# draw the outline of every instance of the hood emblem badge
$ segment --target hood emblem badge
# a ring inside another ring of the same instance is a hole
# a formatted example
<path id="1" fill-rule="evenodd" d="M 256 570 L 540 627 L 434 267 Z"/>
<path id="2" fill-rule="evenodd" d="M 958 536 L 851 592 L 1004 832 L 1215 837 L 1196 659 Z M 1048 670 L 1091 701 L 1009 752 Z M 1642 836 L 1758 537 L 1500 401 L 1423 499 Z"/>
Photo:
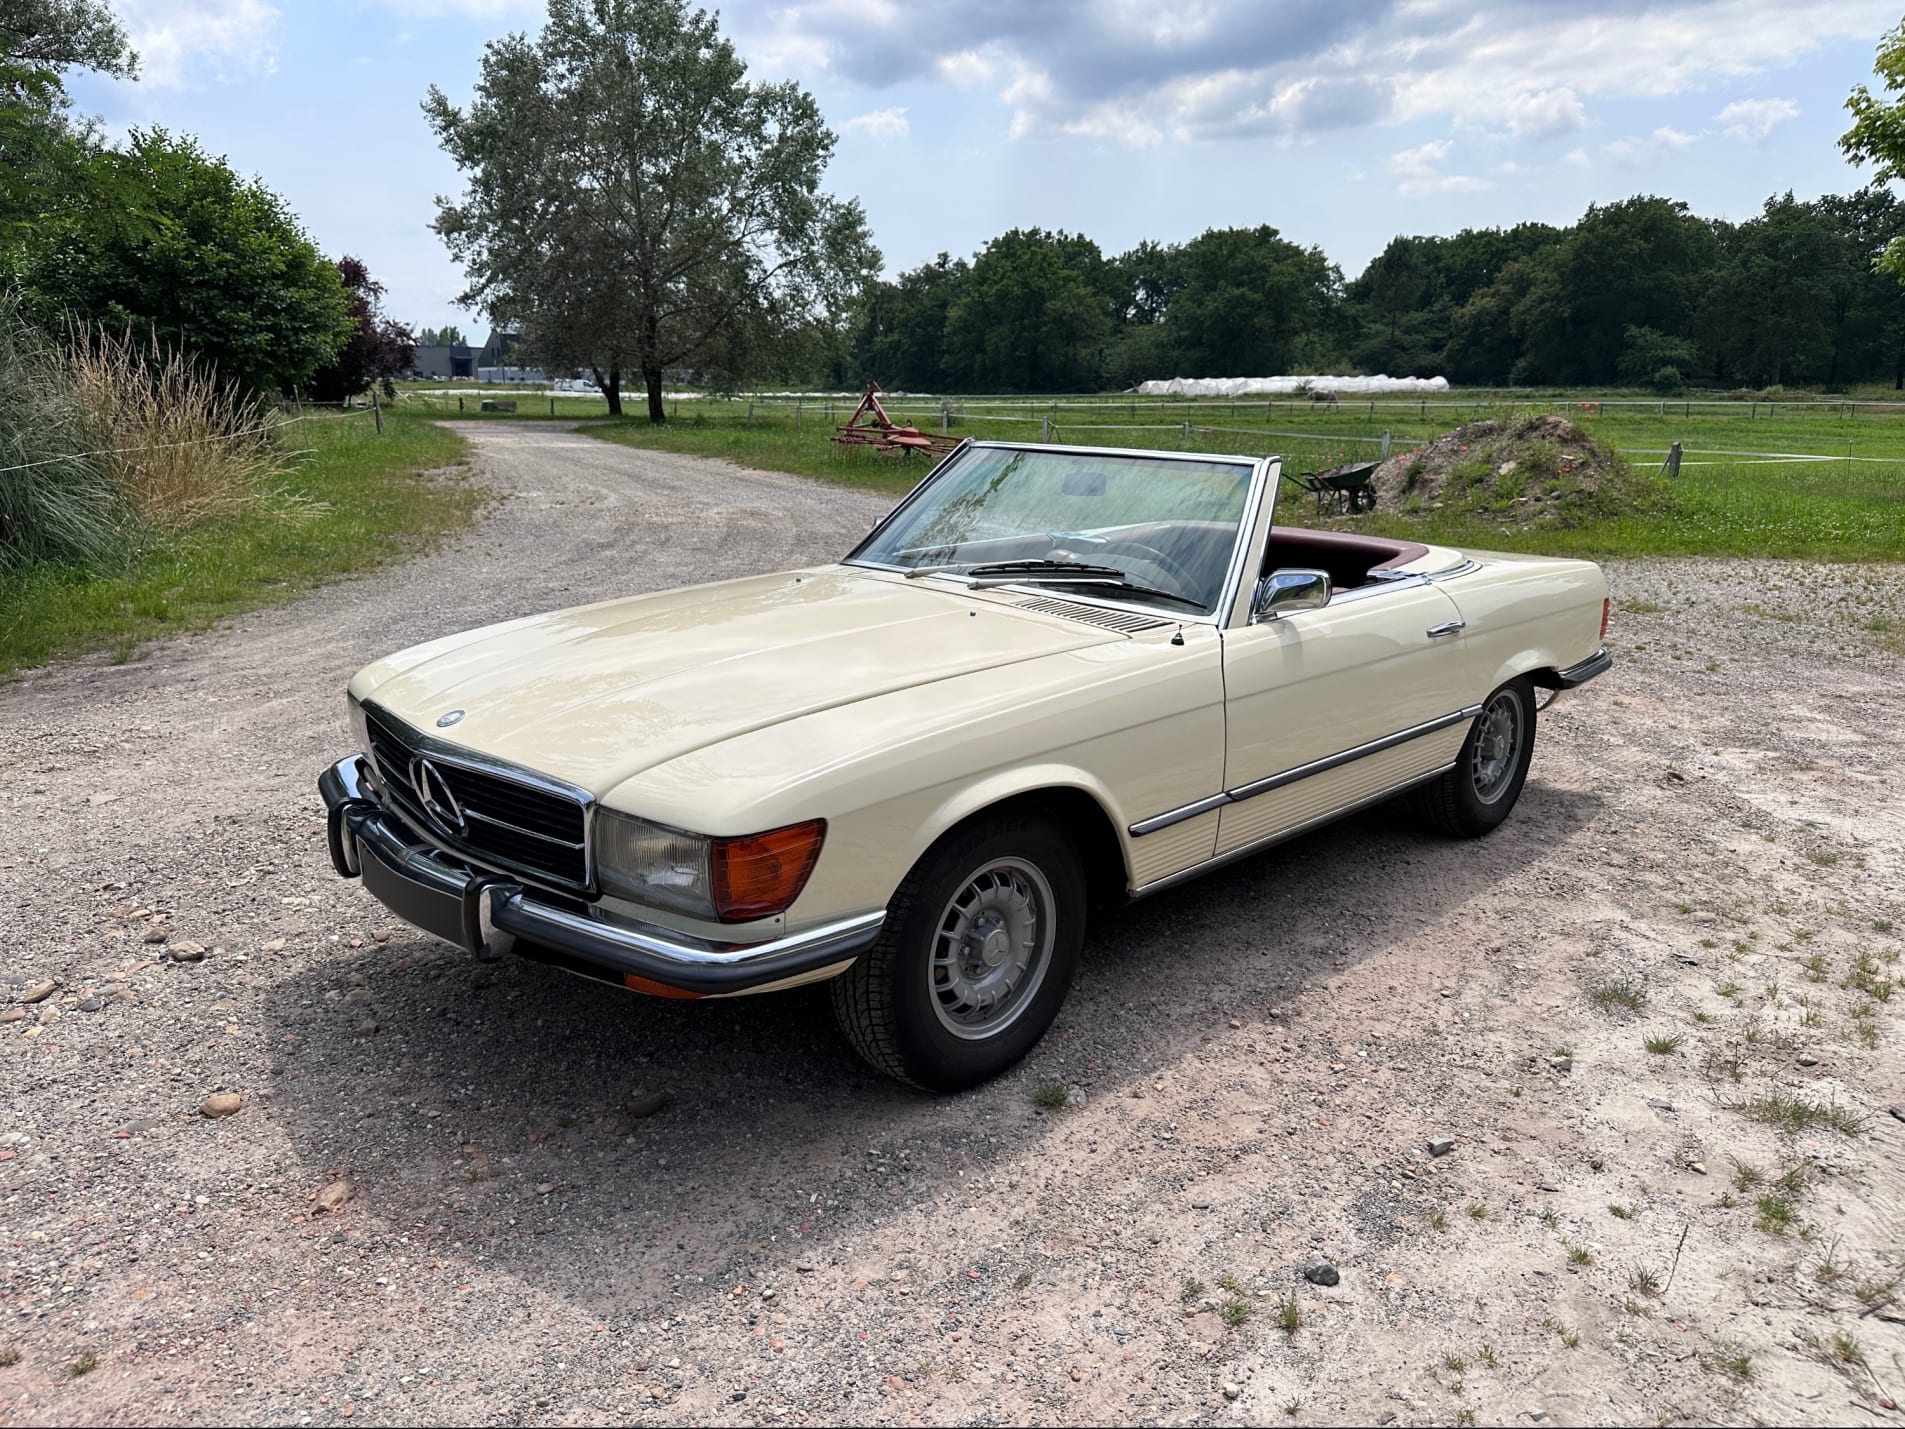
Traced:
<path id="1" fill-rule="evenodd" d="M 460 722 L 465 716 L 465 711 L 461 709 L 453 709 L 437 719 L 436 726 L 440 728 L 448 728 Z"/>

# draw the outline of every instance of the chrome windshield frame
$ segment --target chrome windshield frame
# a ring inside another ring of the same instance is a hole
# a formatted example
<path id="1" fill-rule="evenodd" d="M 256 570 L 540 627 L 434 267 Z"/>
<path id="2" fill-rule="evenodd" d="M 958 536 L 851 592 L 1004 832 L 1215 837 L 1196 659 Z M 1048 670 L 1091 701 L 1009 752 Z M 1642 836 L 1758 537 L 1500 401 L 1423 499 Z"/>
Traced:
<path id="1" fill-rule="evenodd" d="M 1181 452 L 1083 445 L 967 440 L 940 462 L 880 520 L 840 563 L 847 566 L 906 576 L 916 568 L 861 558 L 860 553 L 969 450 L 982 449 L 1138 458 L 1249 467 L 1252 473 L 1236 528 L 1231 558 L 1215 605 L 1210 612 L 1179 611 L 1153 601 L 1122 600 L 1073 587 L 1062 589 L 1063 599 L 1101 608 L 1149 615 L 1175 623 L 1226 627 L 1236 602 L 1237 589 L 1250 563 L 1249 545 L 1267 489 L 1273 486 L 1280 456 L 1253 457 L 1236 454 Z M 983 589 L 1051 597 L 1055 587 L 1042 582 L 987 584 Z M 958 572 L 947 571 L 920 576 L 921 580 L 944 580 L 971 590 L 974 583 Z"/>

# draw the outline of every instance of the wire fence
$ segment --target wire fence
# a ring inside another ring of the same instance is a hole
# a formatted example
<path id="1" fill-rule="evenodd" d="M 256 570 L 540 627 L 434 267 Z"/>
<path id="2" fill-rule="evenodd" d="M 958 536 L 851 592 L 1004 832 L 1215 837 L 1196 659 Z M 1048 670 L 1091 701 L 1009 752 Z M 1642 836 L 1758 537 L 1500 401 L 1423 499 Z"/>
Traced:
<path id="1" fill-rule="evenodd" d="M 150 444 L 133 447 L 110 447 L 88 451 L 64 453 L 51 457 L 0 468 L 0 476 L 62 463 L 102 457 L 118 457 L 213 444 L 271 432 L 300 422 L 318 420 L 337 420 L 354 416 L 373 415 L 375 411 L 371 406 L 332 413 L 313 413 L 290 417 L 241 429 L 177 442 Z"/>

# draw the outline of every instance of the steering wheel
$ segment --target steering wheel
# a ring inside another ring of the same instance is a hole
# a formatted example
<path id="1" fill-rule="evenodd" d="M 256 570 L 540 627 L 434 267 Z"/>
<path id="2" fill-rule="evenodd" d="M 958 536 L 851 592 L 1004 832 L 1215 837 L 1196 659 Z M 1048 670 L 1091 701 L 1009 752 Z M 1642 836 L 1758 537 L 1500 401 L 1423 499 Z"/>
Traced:
<path id="1" fill-rule="evenodd" d="M 1200 599 L 1198 578 L 1173 557 L 1154 546 L 1136 540 L 1113 540 L 1105 543 L 1103 549 L 1126 551 L 1136 554 L 1156 565 L 1180 584 L 1179 593 L 1189 598 Z"/>

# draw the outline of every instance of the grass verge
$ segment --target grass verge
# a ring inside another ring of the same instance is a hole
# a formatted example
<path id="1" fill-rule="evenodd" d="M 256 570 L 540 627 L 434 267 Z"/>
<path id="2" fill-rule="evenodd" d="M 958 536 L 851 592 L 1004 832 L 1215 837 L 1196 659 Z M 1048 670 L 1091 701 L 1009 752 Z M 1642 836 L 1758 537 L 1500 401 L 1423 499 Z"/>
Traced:
<path id="1" fill-rule="evenodd" d="M 123 660 L 144 640 L 206 628 L 226 616 L 290 598 L 302 590 L 423 550 L 470 519 L 483 495 L 466 481 L 428 478 L 424 473 L 462 461 L 467 445 L 462 438 L 420 417 L 387 414 L 381 438 L 365 416 L 315 420 L 285 427 L 280 437 L 296 454 L 268 500 L 234 518 L 149 542 L 117 572 L 98 574 L 66 566 L 32 565 L 0 576 L 0 677 L 55 659 L 108 648 Z"/>
<path id="2" fill-rule="evenodd" d="M 1684 441 L 1687 457 L 1679 478 L 1659 484 L 1659 499 L 1647 509 L 1597 513 L 1576 525 L 1539 529 L 1512 528 L 1478 512 L 1445 510 L 1405 516 L 1391 510 L 1342 521 L 1317 511 L 1310 496 L 1286 485 L 1279 497 L 1278 519 L 1291 524 L 1327 524 L 1466 547 L 1600 558 L 1651 556 L 1747 556 L 1850 561 L 1905 561 L 1905 413 L 1839 417 L 1831 409 L 1750 416 L 1745 409 L 1683 415 L 1669 403 L 1657 410 L 1574 413 L 1577 423 L 1626 456 L 1639 477 L 1653 472 L 1670 442 Z M 1056 442 L 1280 456 L 1292 474 L 1375 453 L 1383 431 L 1401 451 L 1474 417 L 1516 410 L 1490 393 L 1475 393 L 1469 406 L 1378 413 L 1347 402 L 1341 410 L 1305 410 L 1290 402 L 1179 405 L 1103 398 L 1056 400 L 954 399 L 949 430 L 954 436 L 1039 440 L 1051 418 Z M 852 401 L 808 402 L 797 421 L 790 402 L 671 400 L 674 419 L 654 428 L 639 413 L 604 421 L 600 401 L 558 397 L 556 417 L 588 420 L 583 431 L 624 445 L 721 458 L 754 468 L 794 473 L 852 487 L 901 494 L 929 469 L 923 460 L 898 461 L 830 443 L 833 425 L 847 417 Z M 937 407 L 894 401 L 895 417 L 936 432 L 941 424 Z M 526 401 L 514 420 L 548 419 L 547 397 Z"/>

